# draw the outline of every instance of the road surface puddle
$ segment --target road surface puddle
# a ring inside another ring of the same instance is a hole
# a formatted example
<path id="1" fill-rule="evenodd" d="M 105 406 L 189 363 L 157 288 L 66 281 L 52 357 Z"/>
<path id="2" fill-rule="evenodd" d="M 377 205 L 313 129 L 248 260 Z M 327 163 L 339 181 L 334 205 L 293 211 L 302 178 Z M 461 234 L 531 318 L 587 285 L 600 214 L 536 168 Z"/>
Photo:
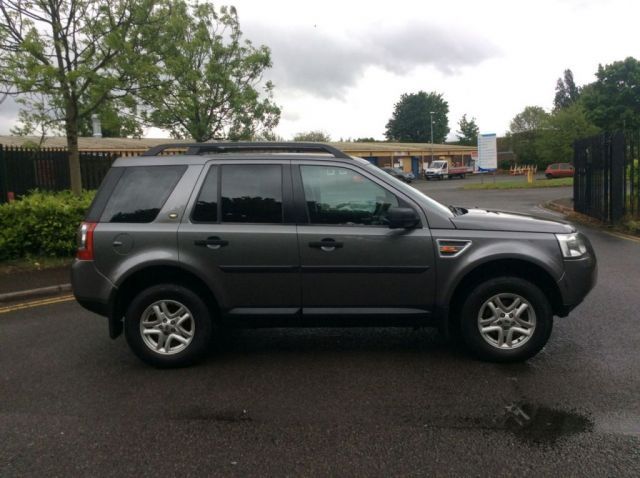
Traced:
<path id="1" fill-rule="evenodd" d="M 541 444 L 553 444 L 558 440 L 575 434 L 593 431 L 594 424 L 592 419 L 575 411 L 567 411 L 529 404 L 520 404 L 514 403 L 505 407 L 504 426 L 523 440 Z"/>

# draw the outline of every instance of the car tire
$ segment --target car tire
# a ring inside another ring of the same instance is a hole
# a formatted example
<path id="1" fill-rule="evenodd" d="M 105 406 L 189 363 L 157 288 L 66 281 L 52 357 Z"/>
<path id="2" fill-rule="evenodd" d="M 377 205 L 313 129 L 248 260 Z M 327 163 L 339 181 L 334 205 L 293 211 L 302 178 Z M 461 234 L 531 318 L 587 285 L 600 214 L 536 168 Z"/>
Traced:
<path id="1" fill-rule="evenodd" d="M 548 173 L 545 175 L 547 179 L 553 179 L 553 175 Z"/>
<path id="2" fill-rule="evenodd" d="M 467 297 L 462 306 L 460 316 L 460 331 L 466 347 L 480 359 L 493 362 L 517 362 L 524 361 L 536 355 L 547 343 L 553 327 L 553 313 L 548 299 L 538 286 L 528 281 L 517 277 L 500 277 L 478 284 Z"/>
<path id="3" fill-rule="evenodd" d="M 194 291 L 175 284 L 161 284 L 144 289 L 134 297 L 127 309 L 124 322 L 125 337 L 131 349 L 141 360 L 150 365 L 161 368 L 181 367 L 195 363 L 209 351 L 214 334 L 214 326 L 211 313 L 205 301 Z"/>

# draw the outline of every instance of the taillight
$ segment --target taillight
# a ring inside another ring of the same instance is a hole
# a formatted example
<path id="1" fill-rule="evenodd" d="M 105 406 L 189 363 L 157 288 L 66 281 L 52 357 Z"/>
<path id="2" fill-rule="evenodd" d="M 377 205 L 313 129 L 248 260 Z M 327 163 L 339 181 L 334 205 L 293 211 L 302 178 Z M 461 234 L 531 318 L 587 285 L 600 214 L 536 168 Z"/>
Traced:
<path id="1" fill-rule="evenodd" d="M 93 236 L 94 230 L 98 223 L 90 222 L 83 222 L 78 230 L 77 237 L 77 242 L 78 248 L 76 257 L 80 260 L 94 260 L 94 251 Z"/>

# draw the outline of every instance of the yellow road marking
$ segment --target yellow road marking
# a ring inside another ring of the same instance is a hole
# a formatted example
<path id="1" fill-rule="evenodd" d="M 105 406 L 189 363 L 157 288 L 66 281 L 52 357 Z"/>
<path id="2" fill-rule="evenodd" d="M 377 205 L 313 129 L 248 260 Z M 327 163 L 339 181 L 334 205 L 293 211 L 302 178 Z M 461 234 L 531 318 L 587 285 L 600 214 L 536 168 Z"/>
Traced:
<path id="1" fill-rule="evenodd" d="M 618 238 L 625 239 L 633 242 L 640 243 L 640 238 L 633 236 L 621 233 L 609 231 L 603 231 L 610 235 L 614 236 Z"/>
<path id="2" fill-rule="evenodd" d="M 10 306 L 0 307 L 0 314 L 2 314 L 24 309 L 59 303 L 71 301 L 75 299 L 73 295 L 66 295 L 62 296 L 44 299 L 35 300 L 27 302 L 16 304 Z"/>

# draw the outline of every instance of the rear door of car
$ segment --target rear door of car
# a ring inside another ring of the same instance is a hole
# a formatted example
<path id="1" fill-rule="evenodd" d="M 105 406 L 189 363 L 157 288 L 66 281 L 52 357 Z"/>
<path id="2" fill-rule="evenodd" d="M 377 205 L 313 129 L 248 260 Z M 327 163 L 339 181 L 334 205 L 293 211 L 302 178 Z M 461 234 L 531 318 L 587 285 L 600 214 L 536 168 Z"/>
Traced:
<path id="1" fill-rule="evenodd" d="M 196 186 L 178 234 L 180 260 L 183 265 L 204 275 L 225 313 L 231 318 L 265 318 L 271 316 L 294 316 L 300 312 L 300 295 L 299 262 L 296 227 L 291 218 L 292 197 L 290 163 L 286 160 L 229 160 L 214 160 L 207 164 Z"/>

